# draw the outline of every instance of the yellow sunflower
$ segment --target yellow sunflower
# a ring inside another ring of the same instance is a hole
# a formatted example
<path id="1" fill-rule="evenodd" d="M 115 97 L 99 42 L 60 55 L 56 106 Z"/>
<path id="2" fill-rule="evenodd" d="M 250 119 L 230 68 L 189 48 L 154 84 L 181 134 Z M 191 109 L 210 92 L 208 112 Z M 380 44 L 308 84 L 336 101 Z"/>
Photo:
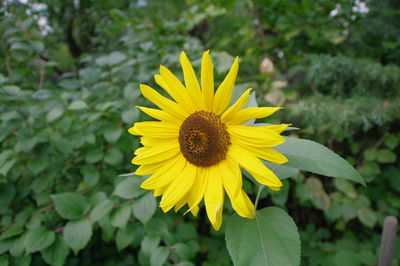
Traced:
<path id="1" fill-rule="evenodd" d="M 141 136 L 140 141 L 143 146 L 137 149 L 132 164 L 140 165 L 134 174 L 150 176 L 140 185 L 143 189 L 154 190 L 154 196 L 162 195 L 160 206 L 165 213 L 173 208 L 177 211 L 187 204 L 191 213 L 196 216 L 199 210 L 198 204 L 204 199 L 207 215 L 215 230 L 221 227 L 224 201 L 224 189 L 227 193 L 233 208 L 241 217 L 253 218 L 255 214 L 254 205 L 242 188 L 242 174 L 240 168 L 244 169 L 253 176 L 255 180 L 275 191 L 280 189 L 282 182 L 260 159 L 279 164 L 287 163 L 287 158 L 271 148 L 286 141 L 280 134 L 288 125 L 249 126 L 244 124 L 252 119 L 268 117 L 281 107 L 254 107 L 244 108 L 248 100 L 251 89 L 246 90 L 235 103 L 228 108 L 238 70 L 238 57 L 234 62 L 224 80 L 214 93 L 213 65 L 208 50 L 202 55 L 201 74 L 201 85 L 197 80 L 195 72 L 186 54 L 182 52 L 180 56 L 185 86 L 166 66 L 160 65 L 160 74 L 155 75 L 155 80 L 170 96 L 172 100 L 163 96 L 149 86 L 140 84 L 141 94 L 161 109 L 157 109 L 139 106 L 140 110 L 159 121 L 136 122 L 129 130 L 131 134 Z"/>

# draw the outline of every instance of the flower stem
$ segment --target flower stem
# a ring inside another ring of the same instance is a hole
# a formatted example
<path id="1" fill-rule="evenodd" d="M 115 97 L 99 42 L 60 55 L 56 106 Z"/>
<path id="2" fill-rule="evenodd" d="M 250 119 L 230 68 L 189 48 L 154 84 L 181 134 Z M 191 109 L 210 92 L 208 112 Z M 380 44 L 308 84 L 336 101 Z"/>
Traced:
<path id="1" fill-rule="evenodd" d="M 259 188 L 256 198 L 255 203 L 255 210 L 257 210 L 257 207 L 259 199 L 261 192 L 264 187 L 264 185 L 260 185 Z"/>

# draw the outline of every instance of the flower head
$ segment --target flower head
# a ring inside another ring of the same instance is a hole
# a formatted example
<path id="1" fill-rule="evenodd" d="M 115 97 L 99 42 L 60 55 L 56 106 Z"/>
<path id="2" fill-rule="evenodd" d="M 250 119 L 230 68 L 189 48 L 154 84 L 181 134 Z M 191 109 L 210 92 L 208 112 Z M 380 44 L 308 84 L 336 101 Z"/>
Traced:
<path id="1" fill-rule="evenodd" d="M 240 168 L 244 169 L 253 176 L 255 180 L 273 190 L 279 190 L 282 185 L 280 180 L 260 159 L 277 164 L 287 163 L 286 157 L 271 148 L 286 141 L 280 134 L 288 125 L 271 125 L 255 126 L 245 125 L 249 120 L 266 117 L 277 111 L 281 107 L 252 107 L 244 108 L 248 100 L 251 89 L 246 90 L 232 106 L 228 107 L 238 70 L 238 57 L 234 62 L 227 76 L 214 93 L 213 65 L 208 51 L 203 53 L 201 69 L 201 85 L 198 81 L 192 66 L 184 51 L 180 56 L 184 77 L 184 84 L 169 70 L 161 65 L 159 74 L 155 75 L 155 81 L 171 96 L 172 100 L 163 96 L 149 86 L 141 84 L 140 89 L 143 96 L 155 104 L 159 109 L 138 106 L 141 111 L 159 121 L 136 122 L 129 130 L 131 134 L 141 136 L 140 141 L 143 146 L 137 149 L 132 163 L 140 166 L 135 173 L 139 175 L 150 175 L 141 185 L 143 189 L 154 190 L 155 197 L 162 195 L 160 206 L 165 213 L 174 207 L 176 212 L 187 204 L 189 210 L 195 217 L 199 210 L 198 205 L 203 199 L 209 220 L 217 231 L 221 226 L 225 190 L 228 195 L 233 209 L 242 217 L 253 218 L 255 214 L 254 205 L 242 188 L 242 174 Z"/>

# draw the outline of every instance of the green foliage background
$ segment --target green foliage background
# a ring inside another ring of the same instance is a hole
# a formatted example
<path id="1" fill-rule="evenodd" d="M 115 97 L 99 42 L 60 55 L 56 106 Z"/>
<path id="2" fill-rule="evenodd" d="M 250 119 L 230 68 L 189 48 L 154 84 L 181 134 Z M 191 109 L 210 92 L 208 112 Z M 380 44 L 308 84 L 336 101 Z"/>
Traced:
<path id="1" fill-rule="evenodd" d="M 300 173 L 293 178 L 284 180 L 285 186 L 282 192 L 262 191 L 259 207 L 280 206 L 288 211 L 298 226 L 301 234 L 303 265 L 376 265 L 383 220 L 387 215 L 399 216 L 400 204 L 399 132 L 400 124 L 400 10 L 397 1 L 381 0 L 361 1 L 261 0 L 227 1 L 170 0 L 110 1 L 9 1 L 0 3 L 0 265 L 212 265 L 230 265 L 231 261 L 225 246 L 224 227 L 217 233 L 211 228 L 202 209 L 197 218 L 173 213 L 162 214 L 151 194 L 138 188 L 141 178 L 121 175 L 135 170 L 130 161 L 139 142 L 126 131 L 135 121 L 149 119 L 133 106 L 150 104 L 141 97 L 138 87 L 139 82 L 154 85 L 152 75 L 157 74 L 159 64 L 164 64 L 180 75 L 179 52 L 185 50 L 198 70 L 202 52 L 210 48 L 215 66 L 216 80 L 221 81 L 237 54 L 241 57 L 237 89 L 255 88 L 259 105 L 283 105 L 287 107 L 268 122 L 288 122 L 301 129 L 288 135 L 313 139 L 328 146 L 351 162 L 365 178 L 368 186 L 363 187 L 345 180 Z M 259 64 L 267 57 L 274 63 L 274 71 L 266 72 Z M 258 188 L 246 178 L 244 185 L 253 200 Z M 233 211 L 227 202 L 224 214 L 226 219 Z M 400 258 L 399 242 L 394 265 L 398 265 Z M 364 2 L 369 12 L 359 11 Z"/>

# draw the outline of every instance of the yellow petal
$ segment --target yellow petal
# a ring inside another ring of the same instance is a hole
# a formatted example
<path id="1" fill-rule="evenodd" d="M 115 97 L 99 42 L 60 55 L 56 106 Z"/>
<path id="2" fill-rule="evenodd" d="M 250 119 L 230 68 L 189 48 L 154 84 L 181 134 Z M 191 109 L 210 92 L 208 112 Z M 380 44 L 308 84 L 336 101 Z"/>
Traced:
<path id="1" fill-rule="evenodd" d="M 242 176 L 238 163 L 229 157 L 223 162 L 219 164 L 219 168 L 220 172 L 223 177 L 223 184 L 226 191 L 230 199 L 233 208 L 240 216 L 249 218 L 253 218 L 255 212 L 254 207 L 247 195 L 242 189 Z"/>
<path id="2" fill-rule="evenodd" d="M 250 152 L 251 152 L 256 156 L 264 160 L 271 162 L 275 164 L 283 164 L 289 161 L 288 160 L 283 154 L 282 154 L 275 150 L 271 148 L 265 147 L 256 147 L 248 145 L 243 145 L 243 143 L 238 143 L 238 145 Z"/>
<path id="3" fill-rule="evenodd" d="M 174 211 L 177 212 L 187 203 L 187 195 L 186 195 L 180 199 L 176 204 L 174 208 Z"/>
<path id="4" fill-rule="evenodd" d="M 154 190 L 154 194 L 153 192 L 154 197 L 157 197 L 163 194 L 166 188 L 166 186 L 164 187 L 158 188 Z"/>
<path id="5" fill-rule="evenodd" d="M 250 145 L 258 147 L 272 147 L 283 143 L 285 140 L 284 138 L 274 131 L 270 130 L 266 127 L 262 127 L 246 126 L 238 125 L 240 126 L 228 126 L 228 133 L 230 134 L 232 143 L 236 143 L 240 142 L 246 145 Z"/>
<path id="6" fill-rule="evenodd" d="M 148 164 L 142 165 L 138 167 L 138 168 L 135 172 L 135 174 L 140 176 L 149 175 L 155 173 L 161 166 L 163 162 L 159 163 L 151 164 Z"/>
<path id="7" fill-rule="evenodd" d="M 190 208 L 185 212 L 185 214 L 190 211 L 191 211 L 196 208 L 199 203 L 200 203 L 204 196 L 205 190 L 206 189 L 209 172 L 208 168 L 204 168 L 198 167 L 197 170 L 197 174 L 195 180 L 191 189 L 189 193 L 188 194 L 188 204 Z"/>
<path id="8" fill-rule="evenodd" d="M 265 126 L 269 129 L 274 131 L 278 133 L 282 133 L 287 127 L 293 125 L 291 124 L 281 124 L 277 125 L 271 125 Z"/>
<path id="9" fill-rule="evenodd" d="M 177 77 L 166 67 L 161 65 L 160 68 L 160 75 L 155 75 L 155 79 L 156 83 L 166 90 L 176 102 L 183 106 L 183 107 L 187 112 L 191 113 L 196 110 L 194 110 L 193 104 L 188 91 Z"/>
<path id="10" fill-rule="evenodd" d="M 179 120 L 183 121 L 187 116 L 188 115 L 184 109 L 179 105 L 175 102 L 168 99 L 163 96 L 150 87 L 146 85 L 142 84 L 140 84 L 140 89 L 143 96 L 152 102 L 161 109 L 175 117 L 178 121 Z"/>
<path id="11" fill-rule="evenodd" d="M 160 203 L 160 207 L 165 208 L 166 212 L 173 207 L 180 199 L 186 195 L 191 188 L 193 183 L 196 176 L 196 166 L 186 162 L 185 166 L 180 174 L 176 175 L 173 181 L 167 188 L 163 194 L 162 199 Z"/>
<path id="12" fill-rule="evenodd" d="M 168 113 L 162 110 L 151 108 L 139 106 L 137 106 L 141 111 L 154 118 L 158 120 L 164 121 L 175 122 L 176 120 L 176 118 L 175 118 Z"/>
<path id="13" fill-rule="evenodd" d="M 202 109 L 201 106 L 201 99 L 202 99 L 200 87 L 196 75 L 192 66 L 186 54 L 182 51 L 180 55 L 180 61 L 182 68 L 184 76 L 185 85 L 192 99 L 193 104 L 195 105 L 196 109 Z"/>
<path id="14" fill-rule="evenodd" d="M 201 67 L 201 77 L 202 99 L 203 107 L 208 111 L 212 111 L 213 106 L 214 90 L 214 83 L 213 66 L 212 61 L 209 54 L 209 50 L 208 50 L 203 53 Z"/>
<path id="15" fill-rule="evenodd" d="M 221 118 L 224 123 L 226 123 L 233 119 L 240 110 L 245 106 L 248 101 L 249 95 L 252 89 L 250 88 L 248 89 L 247 89 L 233 105 L 222 114 Z"/>
<path id="16" fill-rule="evenodd" d="M 221 114 L 227 107 L 229 103 L 231 98 L 234 85 L 238 71 L 239 66 L 238 63 L 238 57 L 236 57 L 235 61 L 231 67 L 229 72 L 224 80 L 218 88 L 215 95 L 213 105 L 213 111 L 218 114 Z"/>
<path id="17" fill-rule="evenodd" d="M 228 150 L 229 156 L 238 162 L 241 167 L 242 167 L 254 177 L 256 181 L 271 188 L 271 189 L 275 188 L 279 188 L 283 185 L 279 178 L 269 169 L 252 153 L 244 149 L 237 145 L 232 144 Z"/>
<path id="18" fill-rule="evenodd" d="M 242 174 L 239 167 L 238 162 L 229 157 L 226 158 L 226 159 L 219 164 L 220 175 L 223 177 L 223 183 L 224 187 L 227 192 L 227 193 L 230 198 L 234 198 L 240 191 L 242 187 Z"/>
<path id="19" fill-rule="evenodd" d="M 177 175 L 178 175 L 182 172 L 185 165 L 185 161 L 183 157 L 182 156 L 178 156 L 175 158 L 171 159 L 167 161 L 151 176 L 147 179 L 141 184 L 141 188 L 149 190 L 155 189 L 166 186 L 167 185 L 171 183 Z"/>
<path id="20" fill-rule="evenodd" d="M 218 170 L 218 165 L 210 167 L 210 176 L 208 179 L 207 186 L 205 191 L 204 200 L 208 217 L 211 223 L 215 230 L 219 230 L 222 222 L 222 215 L 224 199 L 223 188 L 222 178 Z"/>
<path id="21" fill-rule="evenodd" d="M 255 216 L 255 208 L 253 204 L 246 193 L 242 190 L 240 190 L 240 192 L 233 198 L 231 198 L 231 204 L 233 208 L 238 214 L 239 215 L 246 218 L 254 218 Z"/>
<path id="22" fill-rule="evenodd" d="M 228 121 L 226 121 L 226 124 L 231 125 L 241 125 L 249 121 L 250 120 L 260 118 L 264 118 L 269 116 L 279 110 L 283 108 L 281 107 L 248 107 L 250 108 L 243 109 L 239 111 L 236 113 L 235 117 L 233 117 Z"/>
<path id="23" fill-rule="evenodd" d="M 132 163 L 137 165 L 148 164 L 152 164 L 160 162 L 166 160 L 175 156 L 180 152 L 179 146 L 172 143 L 164 143 L 166 144 L 155 147 L 144 147 L 140 148 L 135 151 L 135 155 L 137 155 L 132 161 Z"/>
<path id="24" fill-rule="evenodd" d="M 179 132 L 179 126 L 176 124 L 166 122 L 156 121 L 146 121 L 142 122 L 136 122 L 133 127 L 129 128 L 127 131 L 133 135 L 140 135 L 149 137 L 160 138 L 178 138 Z"/>

